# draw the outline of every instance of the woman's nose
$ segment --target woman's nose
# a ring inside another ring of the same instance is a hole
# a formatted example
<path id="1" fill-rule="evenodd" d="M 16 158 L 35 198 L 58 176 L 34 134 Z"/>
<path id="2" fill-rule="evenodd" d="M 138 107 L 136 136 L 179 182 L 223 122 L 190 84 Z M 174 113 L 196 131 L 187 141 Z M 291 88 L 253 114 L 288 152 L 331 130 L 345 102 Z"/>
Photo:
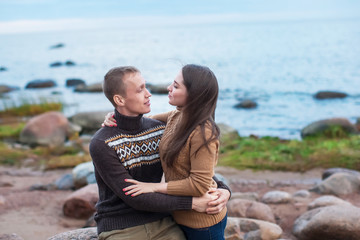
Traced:
<path id="1" fill-rule="evenodd" d="M 146 88 L 146 95 L 147 97 L 151 97 L 152 96 L 149 90 Z"/>

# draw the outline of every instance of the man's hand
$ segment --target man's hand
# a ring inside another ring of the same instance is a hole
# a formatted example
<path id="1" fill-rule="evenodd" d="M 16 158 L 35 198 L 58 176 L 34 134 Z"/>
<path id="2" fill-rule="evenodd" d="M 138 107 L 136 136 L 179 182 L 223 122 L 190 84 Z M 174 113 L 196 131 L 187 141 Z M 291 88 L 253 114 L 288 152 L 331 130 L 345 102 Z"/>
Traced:
<path id="1" fill-rule="evenodd" d="M 225 208 L 228 201 L 230 197 L 230 193 L 228 190 L 224 189 L 211 189 L 209 192 L 218 196 L 219 197 L 215 200 L 211 201 L 208 203 L 208 207 L 206 209 L 206 213 L 209 214 L 216 214 L 220 212 Z"/>
<path id="2" fill-rule="evenodd" d="M 192 209 L 198 212 L 206 212 L 207 207 L 208 209 L 208 204 L 212 201 L 214 201 L 219 198 L 218 197 L 217 195 L 213 194 L 206 193 L 206 194 L 201 197 L 193 197 L 192 205 Z"/>

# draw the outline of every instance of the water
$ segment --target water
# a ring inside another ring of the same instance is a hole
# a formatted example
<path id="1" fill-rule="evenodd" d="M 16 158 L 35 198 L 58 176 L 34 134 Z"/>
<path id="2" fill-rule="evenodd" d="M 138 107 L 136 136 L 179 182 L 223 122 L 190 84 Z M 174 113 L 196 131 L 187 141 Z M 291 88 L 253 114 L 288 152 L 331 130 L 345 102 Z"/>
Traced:
<path id="1" fill-rule="evenodd" d="M 128 65 L 138 66 L 148 83 L 170 83 L 177 74 L 183 63 L 195 63 L 209 66 L 217 76 L 221 90 L 216 115 L 216 120 L 230 125 L 237 129 L 241 135 L 277 136 L 283 138 L 298 139 L 302 128 L 311 122 L 326 118 L 339 117 L 348 118 L 353 124 L 360 115 L 360 20 L 356 19 L 346 20 L 316 20 L 294 21 L 250 22 L 223 24 L 185 24 L 129 27 L 107 28 L 96 30 L 70 31 L 0 35 L 0 66 L 8 67 L 8 71 L 0 72 L 0 83 L 19 87 L 22 89 L 8 95 L 8 101 L 15 102 L 24 97 L 36 99 L 40 96 L 58 98 L 66 103 L 65 114 L 69 116 L 81 111 L 107 110 L 112 108 L 102 93 L 76 93 L 64 87 L 67 78 L 81 78 L 89 84 L 102 81 L 104 74 L 113 66 Z M 32 79 L 54 79 L 59 84 L 56 88 L 41 90 L 25 90 L 24 86 Z M 311 96 L 320 90 L 333 90 L 348 93 L 349 97 L 342 99 L 317 101 Z M 155 94 L 152 98 L 152 114 L 173 109 L 167 102 L 167 96 Z M 244 98 L 255 100 L 259 106 L 252 110 L 233 109 L 234 105 Z M 78 65 L 71 67 L 50 68 L 49 64 L 56 61 L 64 62 L 67 60 L 73 61 Z M 65 48 L 50 50 L 50 46 L 64 42 Z M 52 95 L 55 90 L 58 94 Z"/>

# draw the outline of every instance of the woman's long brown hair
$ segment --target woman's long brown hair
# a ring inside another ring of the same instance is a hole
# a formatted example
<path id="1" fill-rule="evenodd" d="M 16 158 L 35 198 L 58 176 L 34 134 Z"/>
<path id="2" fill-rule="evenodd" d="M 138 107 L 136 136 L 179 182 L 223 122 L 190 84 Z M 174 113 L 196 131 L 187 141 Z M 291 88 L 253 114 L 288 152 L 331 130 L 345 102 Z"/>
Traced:
<path id="1" fill-rule="evenodd" d="M 170 140 L 164 155 L 164 159 L 168 167 L 172 167 L 179 153 L 185 144 L 192 131 L 200 124 L 202 139 L 203 137 L 204 143 L 195 151 L 195 155 L 200 148 L 204 146 L 209 150 L 208 146 L 210 142 L 219 138 L 220 131 L 215 122 L 215 112 L 219 90 L 218 87 L 218 83 L 216 77 L 212 71 L 207 67 L 191 64 L 187 64 L 182 69 L 182 74 L 185 86 L 188 94 L 186 104 L 181 110 L 182 118 Z M 212 131 L 212 133 L 210 137 L 206 139 L 205 134 L 205 124 L 210 124 Z"/>

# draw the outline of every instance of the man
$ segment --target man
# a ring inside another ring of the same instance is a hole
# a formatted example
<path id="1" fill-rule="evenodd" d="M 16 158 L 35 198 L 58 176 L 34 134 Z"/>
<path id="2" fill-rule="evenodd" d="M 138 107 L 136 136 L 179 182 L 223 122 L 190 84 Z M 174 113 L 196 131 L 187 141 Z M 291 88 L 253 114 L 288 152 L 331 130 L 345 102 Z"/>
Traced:
<path id="1" fill-rule="evenodd" d="M 104 127 L 95 134 L 90 144 L 90 152 L 95 168 L 95 174 L 99 191 L 99 200 L 96 206 L 97 210 L 95 217 L 100 240 L 112 237 L 111 239 L 165 239 L 185 239 L 183 233 L 172 219 L 169 213 L 174 210 L 187 210 L 191 209 L 204 212 L 209 201 L 215 206 L 209 209 L 208 212 L 215 212 L 224 207 L 230 194 L 227 190 L 218 190 L 221 194 L 219 198 L 208 194 L 200 198 L 173 196 L 157 193 L 149 193 L 134 197 L 126 195 L 123 189 L 130 185 L 125 179 L 134 179 L 146 182 L 160 182 L 163 173 L 160 160 L 158 146 L 165 127 L 163 122 L 143 117 L 143 114 L 150 112 L 150 93 L 146 88 L 144 79 L 135 67 L 118 67 L 110 70 L 105 76 L 103 84 L 103 89 L 106 96 L 115 108 L 115 116 L 118 126 L 114 127 Z M 226 189 L 226 185 L 218 181 L 218 185 Z"/>

